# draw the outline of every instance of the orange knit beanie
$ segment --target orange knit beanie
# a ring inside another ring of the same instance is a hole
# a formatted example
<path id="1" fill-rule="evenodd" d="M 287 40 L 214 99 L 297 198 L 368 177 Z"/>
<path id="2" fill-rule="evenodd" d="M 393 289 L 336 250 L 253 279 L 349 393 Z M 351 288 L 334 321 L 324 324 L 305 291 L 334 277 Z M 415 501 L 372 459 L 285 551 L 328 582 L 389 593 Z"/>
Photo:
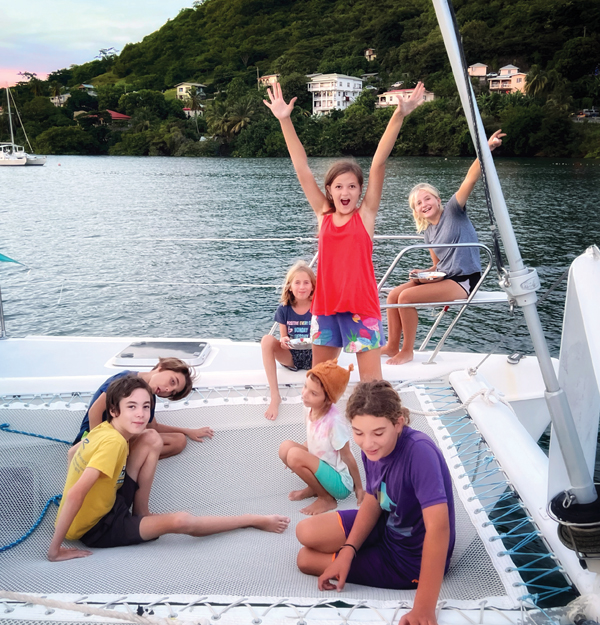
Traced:
<path id="1" fill-rule="evenodd" d="M 347 370 L 337 365 L 337 359 L 319 363 L 307 372 L 307 376 L 312 374 L 319 379 L 324 389 L 326 394 L 332 403 L 337 403 L 342 396 L 348 384 L 350 376 L 350 372 L 354 370 L 354 365 L 350 364 Z"/>

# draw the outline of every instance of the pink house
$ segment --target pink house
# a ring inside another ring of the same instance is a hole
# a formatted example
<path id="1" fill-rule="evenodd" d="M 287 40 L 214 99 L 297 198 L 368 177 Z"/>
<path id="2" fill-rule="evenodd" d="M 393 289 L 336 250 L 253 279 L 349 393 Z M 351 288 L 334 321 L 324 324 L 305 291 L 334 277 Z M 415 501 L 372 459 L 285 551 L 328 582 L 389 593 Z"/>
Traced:
<path id="1" fill-rule="evenodd" d="M 514 93 L 518 91 L 524 94 L 525 88 L 525 82 L 526 74 L 518 70 L 520 69 L 513 65 L 508 65 L 501 68 L 499 74 L 496 76 L 488 79 L 490 92 L 494 93 Z"/>
<path id="2" fill-rule="evenodd" d="M 378 102 L 376 105 L 377 108 L 381 108 L 393 106 L 397 106 L 400 100 L 407 101 L 415 90 L 411 88 L 409 89 L 397 89 L 386 92 L 378 96 Z M 432 92 L 425 90 L 423 96 L 423 101 L 428 102 L 433 101 L 435 96 Z"/>

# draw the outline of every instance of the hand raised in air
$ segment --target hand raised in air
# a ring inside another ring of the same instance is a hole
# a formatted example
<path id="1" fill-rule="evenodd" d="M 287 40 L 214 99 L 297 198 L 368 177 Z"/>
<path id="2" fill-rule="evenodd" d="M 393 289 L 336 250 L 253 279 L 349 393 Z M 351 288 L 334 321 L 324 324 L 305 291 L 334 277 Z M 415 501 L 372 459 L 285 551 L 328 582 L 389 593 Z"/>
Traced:
<path id="1" fill-rule="evenodd" d="M 263 100 L 264 104 L 268 107 L 277 119 L 281 120 L 290 117 L 292 111 L 294 107 L 294 104 L 297 99 L 296 97 L 292 98 L 289 103 L 286 103 L 283 97 L 281 87 L 279 83 L 275 83 L 273 88 L 268 88 L 267 93 L 268 93 L 269 101 Z"/>
<path id="2" fill-rule="evenodd" d="M 406 101 L 400 99 L 396 112 L 405 117 L 409 115 L 413 111 L 424 102 L 423 97 L 425 89 L 423 82 L 418 82 L 409 99 Z"/>
<path id="3" fill-rule="evenodd" d="M 502 145 L 502 137 L 506 137 L 506 133 L 502 133 L 501 128 L 491 135 L 488 141 L 488 145 L 491 151 L 498 147 Z"/>

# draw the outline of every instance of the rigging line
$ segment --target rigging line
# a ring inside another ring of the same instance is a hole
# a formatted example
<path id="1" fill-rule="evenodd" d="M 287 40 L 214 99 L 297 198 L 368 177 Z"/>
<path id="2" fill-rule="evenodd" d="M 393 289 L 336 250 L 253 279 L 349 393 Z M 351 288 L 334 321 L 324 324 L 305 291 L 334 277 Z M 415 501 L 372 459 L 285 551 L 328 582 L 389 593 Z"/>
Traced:
<path id="1" fill-rule="evenodd" d="M 19 113 L 14 97 L 10 91 L 10 89 L 8 89 L 8 91 L 12 100 L 14 108 L 18 118 L 20 124 L 27 142 L 32 153 L 34 152 L 33 148 L 30 142 L 24 126 Z"/>
<path id="2" fill-rule="evenodd" d="M 451 0 L 448 0 L 448 5 L 451 16 L 456 37 L 456 41 L 460 56 L 464 76 L 467 86 L 467 93 L 475 138 L 475 147 L 480 166 L 482 180 L 491 227 L 496 267 L 499 278 L 506 274 L 504 264 L 499 242 L 498 229 L 495 220 L 487 179 L 485 167 L 482 157 L 481 142 L 478 125 L 476 121 L 475 106 L 472 88 L 468 72 L 465 54 L 455 12 Z"/>

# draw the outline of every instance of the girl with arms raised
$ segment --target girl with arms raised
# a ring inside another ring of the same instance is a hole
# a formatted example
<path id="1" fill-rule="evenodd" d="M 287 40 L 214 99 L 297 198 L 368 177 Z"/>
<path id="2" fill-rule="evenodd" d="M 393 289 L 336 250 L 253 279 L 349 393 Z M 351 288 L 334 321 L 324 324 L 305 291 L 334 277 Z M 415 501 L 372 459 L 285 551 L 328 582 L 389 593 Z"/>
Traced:
<path id="1" fill-rule="evenodd" d="M 337 358 L 341 350 L 356 354 L 361 381 L 381 378 L 381 349 L 383 338 L 380 307 L 372 260 L 372 243 L 376 217 L 381 198 L 386 161 L 393 148 L 404 118 L 422 102 L 424 87 L 419 83 L 408 101 L 402 101 L 395 110 L 380 141 L 372 161 L 367 189 L 361 202 L 363 175 L 359 165 L 352 160 L 338 161 L 331 166 L 325 177 L 325 193 L 319 188 L 309 167 L 306 153 L 298 137 L 290 117 L 296 97 L 286 104 L 279 84 L 268 90 L 269 101 L 263 101 L 280 122 L 286 144 L 300 183 L 308 201 L 317 216 L 319 231 L 319 253 L 317 282 L 311 310 L 312 318 L 313 365 Z"/>
<path id="2" fill-rule="evenodd" d="M 461 186 L 444 207 L 438 190 L 429 184 L 423 183 L 416 185 L 409 194 L 409 202 L 418 232 L 424 232 L 425 244 L 477 243 L 478 237 L 466 211 L 466 203 L 482 171 L 478 159 L 471 166 Z M 425 272 L 436 271 L 444 273 L 444 277 L 434 281 L 421 281 L 416 275 L 421 270 L 413 270 L 409 275 L 409 281 L 393 289 L 387 297 L 388 304 L 407 304 L 450 301 L 466 298 L 481 278 L 481 268 L 478 247 L 437 248 L 431 247 L 432 266 Z M 418 311 L 412 307 L 387 309 L 388 327 L 388 342 L 381 353 L 390 357 L 386 364 L 399 365 L 413 360 L 418 321 Z M 489 138 L 490 151 L 501 145 L 505 134 L 498 130 Z M 400 339 L 403 334 L 403 342 L 400 350 Z"/>

